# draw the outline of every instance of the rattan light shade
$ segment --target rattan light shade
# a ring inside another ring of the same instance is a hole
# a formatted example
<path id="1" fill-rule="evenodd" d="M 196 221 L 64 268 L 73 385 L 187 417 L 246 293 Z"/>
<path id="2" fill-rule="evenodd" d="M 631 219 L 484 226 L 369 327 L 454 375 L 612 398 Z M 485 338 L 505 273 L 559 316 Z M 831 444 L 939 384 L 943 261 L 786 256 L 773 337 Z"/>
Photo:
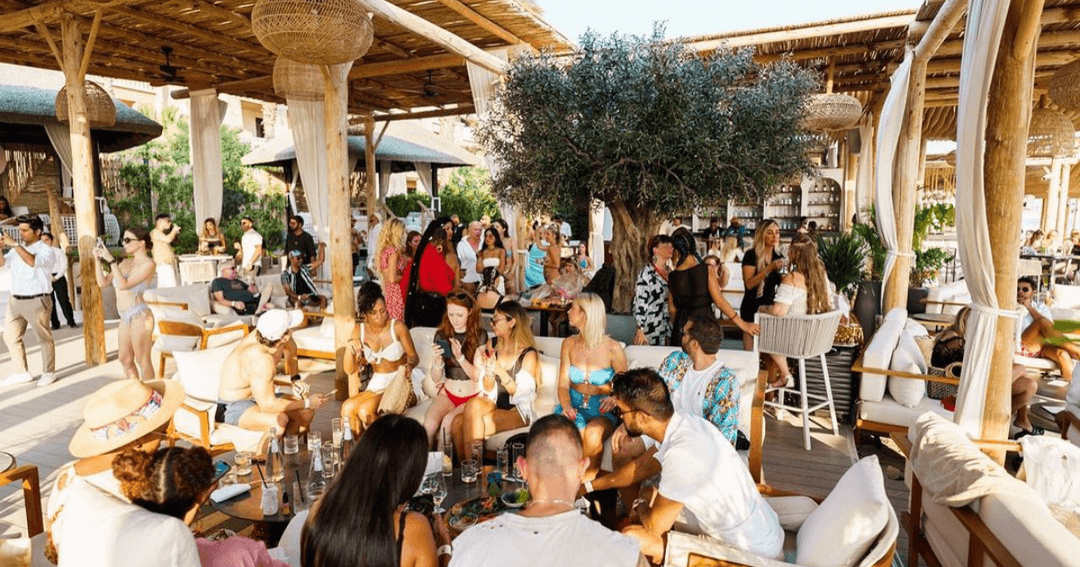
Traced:
<path id="1" fill-rule="evenodd" d="M 297 62 L 283 57 L 278 57 L 275 62 L 273 74 L 273 84 L 275 93 L 290 100 L 319 102 L 324 100 L 323 78 L 320 66 L 311 64 Z"/>
<path id="2" fill-rule="evenodd" d="M 88 81 L 84 81 L 84 95 L 89 123 L 91 127 L 108 126 L 114 125 L 116 121 L 116 112 L 115 103 L 104 89 L 95 83 Z M 66 86 L 59 91 L 55 100 L 55 107 L 57 118 L 60 122 L 67 122 L 69 117 L 67 93 Z"/>
<path id="3" fill-rule="evenodd" d="M 1059 107 L 1073 109 L 1080 109 L 1080 58 L 1058 69 L 1051 78 L 1048 91 L 1050 97 Z"/>
<path id="4" fill-rule="evenodd" d="M 817 132 L 827 132 L 850 129 L 856 125 L 862 114 L 862 106 L 858 99 L 849 95 L 836 93 L 812 95 L 807 103 L 805 115 L 803 119 L 803 125 L 807 130 Z"/>
<path id="5" fill-rule="evenodd" d="M 302 63 L 334 65 L 354 61 L 366 53 L 373 41 L 373 26 L 367 14 L 355 0 L 258 0 L 254 5 L 251 16 L 253 30 L 260 43 L 275 54 Z"/>
<path id="6" fill-rule="evenodd" d="M 1033 111 L 1030 119 L 1027 147 L 1027 157 L 1037 158 L 1070 157 L 1075 154 L 1075 130 L 1073 124 L 1062 112 L 1048 108 L 1037 107 Z"/>

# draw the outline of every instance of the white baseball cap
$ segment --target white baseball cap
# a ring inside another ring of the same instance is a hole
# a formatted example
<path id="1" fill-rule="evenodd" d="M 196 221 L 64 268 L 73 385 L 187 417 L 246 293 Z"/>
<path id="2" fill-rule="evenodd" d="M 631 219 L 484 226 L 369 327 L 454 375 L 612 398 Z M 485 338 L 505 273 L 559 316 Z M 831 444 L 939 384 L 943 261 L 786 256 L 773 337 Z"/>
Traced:
<path id="1" fill-rule="evenodd" d="M 277 341 L 290 329 L 299 326 L 304 319 L 303 312 L 299 310 L 293 310 L 289 311 L 278 309 L 272 309 L 260 316 L 257 322 L 256 329 L 262 337 L 270 341 Z"/>

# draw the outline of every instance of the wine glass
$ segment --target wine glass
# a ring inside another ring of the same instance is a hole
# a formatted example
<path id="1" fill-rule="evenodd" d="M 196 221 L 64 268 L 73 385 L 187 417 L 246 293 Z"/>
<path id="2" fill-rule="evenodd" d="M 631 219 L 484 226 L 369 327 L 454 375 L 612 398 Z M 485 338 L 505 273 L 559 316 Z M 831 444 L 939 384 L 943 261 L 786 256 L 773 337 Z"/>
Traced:
<path id="1" fill-rule="evenodd" d="M 441 505 L 447 495 L 447 488 L 444 480 L 441 475 L 436 474 L 429 476 L 430 481 L 428 482 L 430 493 L 431 494 L 436 507 L 435 512 L 440 514 L 446 511 L 441 506 Z"/>

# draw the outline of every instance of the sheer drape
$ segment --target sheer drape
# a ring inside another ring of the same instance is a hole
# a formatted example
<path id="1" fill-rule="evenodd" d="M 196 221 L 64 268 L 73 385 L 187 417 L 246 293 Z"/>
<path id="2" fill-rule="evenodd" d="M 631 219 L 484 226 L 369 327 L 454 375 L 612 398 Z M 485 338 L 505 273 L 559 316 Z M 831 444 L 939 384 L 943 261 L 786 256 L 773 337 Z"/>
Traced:
<path id="1" fill-rule="evenodd" d="M 327 225 L 329 214 L 327 165 L 324 149 L 326 145 L 325 118 L 325 102 L 287 99 L 289 124 L 292 134 L 298 171 L 304 189 L 308 210 L 311 215 L 318 242 L 328 242 L 329 236 Z"/>
<path id="2" fill-rule="evenodd" d="M 63 177 L 62 181 L 63 189 L 63 195 L 66 199 L 72 197 L 71 174 L 71 161 L 72 163 L 70 132 L 67 124 L 58 122 L 44 122 L 43 124 L 54 150 L 58 156 L 62 165 Z"/>
<path id="3" fill-rule="evenodd" d="M 378 192 L 380 202 L 384 203 L 389 191 L 390 179 L 392 172 L 392 162 L 388 160 L 380 160 L 378 163 Z"/>
<path id="4" fill-rule="evenodd" d="M 954 419 L 969 435 L 980 436 L 991 361 L 999 313 L 995 292 L 994 262 L 985 210 L 984 173 L 985 132 L 988 95 L 996 57 L 1009 4 L 1008 0 L 973 0 L 969 3 L 962 59 L 957 120 L 956 220 L 959 254 L 973 306 L 967 321 L 965 352 Z"/>
<path id="5" fill-rule="evenodd" d="M 897 258 L 898 244 L 895 213 L 893 203 L 893 174 L 900 132 L 907 109 L 908 86 L 911 72 L 911 53 L 910 45 L 903 61 L 891 78 L 891 88 L 882 108 L 876 145 L 877 153 L 874 167 L 876 216 L 876 225 L 887 253 L 883 274 L 883 281 L 888 281 Z"/>
<path id="6" fill-rule="evenodd" d="M 220 140 L 220 127 L 222 115 L 215 89 L 191 90 L 191 116 L 190 131 L 194 196 L 194 211 L 196 223 L 200 225 L 205 218 L 220 219 L 222 209 L 223 181 Z M 196 226 L 189 229 L 196 230 Z"/>
<path id="7" fill-rule="evenodd" d="M 874 134 L 873 121 L 873 116 L 868 114 L 859 125 L 860 141 L 860 152 L 856 172 L 856 213 L 861 213 L 863 208 L 873 202 L 874 190 L 874 181 L 873 138 Z"/>

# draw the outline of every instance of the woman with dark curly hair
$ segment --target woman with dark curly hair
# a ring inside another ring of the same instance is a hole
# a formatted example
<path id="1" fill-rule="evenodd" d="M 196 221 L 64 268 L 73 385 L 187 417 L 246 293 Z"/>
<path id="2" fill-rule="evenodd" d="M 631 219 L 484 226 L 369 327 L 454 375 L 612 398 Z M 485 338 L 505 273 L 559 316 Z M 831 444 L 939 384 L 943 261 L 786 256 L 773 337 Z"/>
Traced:
<path id="1" fill-rule="evenodd" d="M 370 433 L 361 438 L 339 475 L 307 519 L 301 533 L 300 546 L 301 565 L 305 567 L 427 567 L 447 563 L 450 551 L 450 536 L 441 516 L 435 513 L 431 522 L 419 512 L 405 512 L 405 505 L 416 492 L 423 478 L 428 456 L 426 435 L 422 426 L 411 418 L 386 414 L 371 424 Z"/>
<path id="2" fill-rule="evenodd" d="M 348 419 L 351 427 L 359 434 L 374 420 L 383 393 L 394 377 L 400 372 L 411 379 L 412 370 L 418 365 L 419 360 L 408 329 L 402 321 L 389 318 L 381 287 L 373 282 L 366 282 L 357 293 L 357 323 L 347 344 L 342 365 L 349 378 L 349 398 L 342 403 L 341 416 Z M 369 365 L 371 369 L 370 379 L 364 391 L 360 391 L 360 371 Z"/>

